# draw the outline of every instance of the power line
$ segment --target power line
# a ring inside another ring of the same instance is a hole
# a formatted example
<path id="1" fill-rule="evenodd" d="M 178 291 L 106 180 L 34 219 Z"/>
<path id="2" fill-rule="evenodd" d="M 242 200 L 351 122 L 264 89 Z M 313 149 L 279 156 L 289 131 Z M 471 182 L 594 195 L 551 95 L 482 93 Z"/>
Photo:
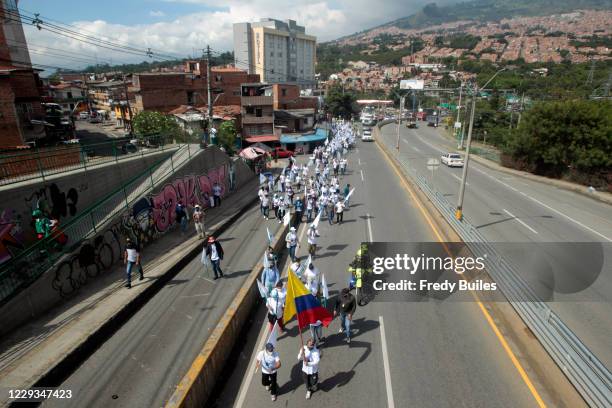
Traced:
<path id="1" fill-rule="evenodd" d="M 48 21 L 54 22 L 61 25 L 74 28 L 84 32 L 96 35 L 99 34 L 85 29 L 84 28 L 75 26 L 75 25 L 52 19 L 48 17 L 38 15 L 42 18 Z M 20 11 L 35 17 L 37 14 L 22 8 L 19 8 Z M 138 45 L 131 44 L 127 42 L 123 43 L 128 46 L 139 47 Z M 166 54 L 172 57 L 178 59 L 182 59 L 182 57 L 175 56 L 171 54 Z M 161 51 L 152 47 L 151 50 L 156 51 L 154 50 Z M 113 37 L 107 36 L 111 39 Z M 122 41 L 120 40 L 114 39 L 117 41 Z"/>
<path id="2" fill-rule="evenodd" d="M 68 52 L 68 50 L 66 49 L 54 48 L 46 45 L 36 44 L 29 41 L 25 42 L 26 41 L 8 40 L 6 41 L 16 44 L 21 44 L 28 48 L 32 47 L 36 47 L 40 49 L 56 51 L 61 52 Z M 89 54 L 85 54 L 79 51 L 78 52 L 80 56 L 88 58 L 93 61 L 99 61 L 97 55 Z M 106 61 L 105 59 L 101 61 Z"/>
<path id="3" fill-rule="evenodd" d="M 26 50 L 30 53 L 52 57 L 59 58 L 70 59 L 79 62 L 89 64 L 91 65 L 96 60 L 89 58 L 84 58 L 58 52 L 51 52 L 44 49 L 38 49 L 25 46 L 13 45 L 10 47 L 13 47 L 21 49 Z M 109 62 L 104 60 L 102 61 Z"/>
<path id="4" fill-rule="evenodd" d="M 52 33 L 59 35 L 94 46 L 128 54 L 151 58 L 155 57 L 166 60 L 174 60 L 174 57 L 168 58 L 162 54 L 154 53 L 149 49 L 145 50 L 121 45 L 99 38 L 87 35 L 52 24 L 43 22 L 39 17 L 31 18 L 33 17 L 22 16 L 15 12 L 7 10 L 7 14 L 14 18 L 7 18 L 12 21 L 23 23 L 22 20 L 31 25 L 35 26 L 40 30 L 46 30 Z"/>
<path id="5" fill-rule="evenodd" d="M 30 62 L 22 61 L 11 59 L 4 59 L 0 58 L 0 62 L 5 62 L 17 64 L 24 65 L 33 69 L 35 69 L 34 66 L 53 69 L 58 70 L 70 72 L 78 71 L 77 69 L 64 67 L 45 64 L 32 63 Z M 19 67 L 14 67 L 17 68 L 21 68 Z"/>

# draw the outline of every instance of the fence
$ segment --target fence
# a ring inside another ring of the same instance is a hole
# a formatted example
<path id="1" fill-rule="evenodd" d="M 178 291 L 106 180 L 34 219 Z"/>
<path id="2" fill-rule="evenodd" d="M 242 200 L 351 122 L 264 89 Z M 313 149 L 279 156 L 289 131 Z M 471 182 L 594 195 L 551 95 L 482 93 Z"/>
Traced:
<path id="1" fill-rule="evenodd" d="M 0 185 L 6 185 L 28 180 L 41 178 L 44 182 L 50 175 L 88 168 L 97 165 L 132 158 L 136 155 L 144 155 L 166 150 L 176 145 L 168 146 L 166 138 L 162 136 L 149 136 L 139 139 L 139 146 L 131 144 L 128 139 L 118 139 L 106 142 L 88 144 L 68 145 L 52 148 L 35 148 L 26 152 L 11 154 L 0 155 Z"/>
<path id="2" fill-rule="evenodd" d="M 486 259 L 485 265 L 488 272 L 498 284 L 502 292 L 519 315 L 590 406 L 605 408 L 612 406 L 612 374 L 548 306 L 537 297 L 527 283 L 522 279 L 514 266 L 497 253 L 493 247 L 479 231 L 466 219 L 459 221 L 455 218 L 455 206 L 434 188 L 424 175 L 416 173 L 411 178 L 432 202 L 461 238 L 475 256 L 480 256 Z M 393 148 L 389 148 L 383 137 L 377 137 L 377 142 L 402 167 L 405 174 L 410 174 L 410 165 L 407 158 L 402 159 Z M 380 123 L 378 129 L 385 124 Z"/>
<path id="3" fill-rule="evenodd" d="M 169 158 L 159 161 L 99 201 L 83 211 L 64 226 L 60 228 L 53 230 L 49 236 L 37 242 L 0 267 L 0 304 L 4 303 L 52 267 L 61 257 L 74 251 L 83 241 L 92 237 L 108 222 L 127 209 L 143 195 L 152 191 L 157 183 L 172 175 L 181 163 L 187 160 L 201 150 L 193 145 L 188 144 L 176 150 Z"/>

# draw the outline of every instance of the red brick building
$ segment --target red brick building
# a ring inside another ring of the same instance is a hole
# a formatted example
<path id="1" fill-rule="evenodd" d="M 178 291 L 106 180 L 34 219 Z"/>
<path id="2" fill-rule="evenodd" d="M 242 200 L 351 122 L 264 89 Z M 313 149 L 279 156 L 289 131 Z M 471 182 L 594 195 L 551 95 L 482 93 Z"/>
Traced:
<path id="1" fill-rule="evenodd" d="M 182 105 L 199 106 L 207 103 L 207 82 L 206 61 L 186 61 L 185 66 L 185 72 L 149 73 L 134 74 L 132 82 L 135 95 L 135 102 L 134 106 L 137 111 L 151 110 L 164 112 L 168 112 Z M 259 81 L 259 75 L 249 74 L 245 71 L 231 67 L 212 67 L 211 72 L 211 87 L 213 91 L 212 99 L 215 106 L 228 105 L 240 105 L 240 84 Z"/>
<path id="2" fill-rule="evenodd" d="M 44 126 L 31 123 L 33 119 L 43 120 L 44 112 L 41 102 L 41 96 L 42 83 L 39 78 L 37 70 L 31 68 L 28 51 L 22 47 L 15 47 L 14 44 L 18 42 L 26 42 L 21 22 L 15 19 L 15 13 L 18 13 L 15 2 L 11 3 L 11 10 L 5 10 L 5 2 L 0 1 L 0 19 L 2 23 L 0 27 L 0 148 L 8 148 L 23 145 L 26 141 L 45 136 Z M 7 11 L 13 14 L 7 14 Z"/>

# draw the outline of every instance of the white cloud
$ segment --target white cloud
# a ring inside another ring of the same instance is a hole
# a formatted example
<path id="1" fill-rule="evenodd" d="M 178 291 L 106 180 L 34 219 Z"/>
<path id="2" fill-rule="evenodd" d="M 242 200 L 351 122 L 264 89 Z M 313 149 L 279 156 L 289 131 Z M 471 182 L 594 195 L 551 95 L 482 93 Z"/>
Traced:
<path id="1" fill-rule="evenodd" d="M 153 10 L 149 12 L 149 16 L 154 17 L 161 17 L 165 16 L 165 13 L 163 11 L 157 10 Z"/>
<path id="2" fill-rule="evenodd" d="M 219 2 L 211 0 L 165 0 L 171 2 L 192 3 L 211 7 L 212 11 L 197 11 L 177 18 L 171 21 L 163 21 L 129 26 L 101 20 L 72 22 L 79 29 L 97 37 L 103 37 L 109 41 L 127 43 L 137 46 L 142 49 L 151 48 L 173 55 L 184 57 L 192 54 L 195 48 L 197 54 L 208 44 L 215 50 L 221 51 L 232 50 L 232 23 L 255 20 L 265 17 L 296 20 L 298 24 L 306 26 L 306 33 L 317 36 L 319 42 L 331 40 L 349 34 L 413 13 L 429 0 L 409 0 L 401 2 L 394 0 L 327 0 L 316 1 L 300 0 L 287 1 L 269 0 L 229 0 L 222 3 L 223 8 L 219 8 Z M 42 30 L 37 30 L 31 26 L 25 26 L 26 37 L 31 42 L 65 50 L 79 57 L 97 55 L 100 62 L 104 60 L 113 63 L 141 61 L 145 58 L 100 48 Z M 60 66 L 81 67 L 84 65 L 49 55 L 43 56 L 31 54 L 34 62 Z M 152 16 L 161 17 L 156 11 L 150 11 Z"/>

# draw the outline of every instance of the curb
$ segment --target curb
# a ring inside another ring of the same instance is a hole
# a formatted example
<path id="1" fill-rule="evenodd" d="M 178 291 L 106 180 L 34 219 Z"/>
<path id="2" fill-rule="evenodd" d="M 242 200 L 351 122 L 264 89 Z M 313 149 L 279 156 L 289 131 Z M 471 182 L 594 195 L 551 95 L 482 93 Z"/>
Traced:
<path id="1" fill-rule="evenodd" d="M 570 191 L 603 203 L 612 205 L 612 194 L 603 192 L 588 193 L 586 186 L 559 179 L 550 178 L 511 168 L 503 166 L 493 161 L 487 159 L 476 154 L 471 154 L 469 158 L 490 169 L 521 177 L 525 179 Z M 450 140 L 446 135 L 442 134 L 440 136 L 446 140 Z M 442 146 L 448 148 L 450 146 Z"/>
<path id="2" fill-rule="evenodd" d="M 259 299 L 259 293 L 257 289 L 256 280 L 264 268 L 260 260 L 253 268 L 225 314 L 216 325 L 189 369 L 178 384 L 175 390 L 165 405 L 166 408 L 199 407 L 206 406 L 208 400 L 215 390 L 217 380 L 225 368 L 225 364 L 232 352 L 243 327 L 250 315 L 254 306 Z M 291 224 L 284 226 L 276 233 L 272 247 L 276 251 L 284 247 L 285 242 L 283 238 Z"/>
<path id="3" fill-rule="evenodd" d="M 57 387 L 118 330 L 174 277 L 201 252 L 202 243 L 198 241 L 186 256 L 173 265 L 161 276 L 124 306 L 120 311 L 108 320 L 92 333 L 79 345 L 34 383 L 32 387 L 40 387 L 44 388 Z M 245 204 L 234 214 L 217 228 L 212 235 L 218 236 L 226 230 L 243 214 L 245 210 L 253 206 L 260 199 L 256 196 Z M 9 406 L 17 406 L 13 403 Z"/>

